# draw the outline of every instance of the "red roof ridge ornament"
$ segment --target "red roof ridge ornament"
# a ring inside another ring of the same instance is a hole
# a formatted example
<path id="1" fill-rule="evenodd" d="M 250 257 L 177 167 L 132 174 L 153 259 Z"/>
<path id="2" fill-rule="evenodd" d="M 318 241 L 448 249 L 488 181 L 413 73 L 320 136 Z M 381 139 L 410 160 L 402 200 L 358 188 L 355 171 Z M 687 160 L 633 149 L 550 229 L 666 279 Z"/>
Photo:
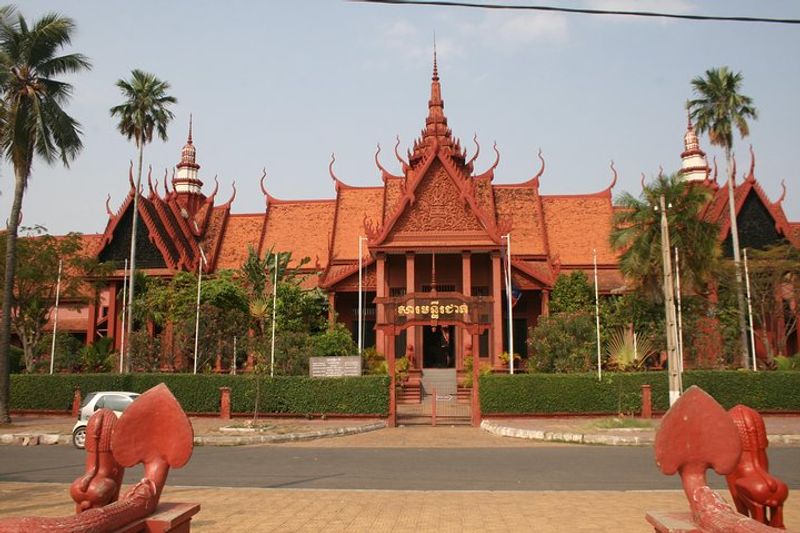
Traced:
<path id="1" fill-rule="evenodd" d="M 111 194 L 109 193 L 106 200 L 105 204 L 106 210 L 109 216 L 109 217 L 113 217 L 114 213 L 111 211 L 110 206 Z M 784 187 L 784 192 L 785 190 L 785 185 Z"/>
<path id="2" fill-rule="evenodd" d="M 376 165 L 381 172 L 382 181 L 386 184 L 387 179 L 390 178 L 401 179 L 401 176 L 397 176 L 389 172 L 384 168 L 380 162 L 379 157 L 380 151 L 381 153 L 381 148 L 380 143 L 377 143 L 377 150 L 374 157 Z"/>
<path id="3" fill-rule="evenodd" d="M 485 171 L 479 175 L 475 176 L 476 179 L 482 179 L 488 177 L 491 182 L 494 177 L 494 171 L 499 164 L 500 159 L 500 155 L 499 151 L 497 147 L 497 143 L 498 142 L 494 141 L 493 146 L 493 150 L 496 156 L 493 164 Z"/>
<path id="4" fill-rule="evenodd" d="M 333 166 L 335 162 L 335 154 L 333 151 L 331 154 L 331 160 L 328 167 L 329 174 L 335 185 L 335 189 L 338 193 L 340 186 L 340 181 L 333 171 Z"/>
<path id="5" fill-rule="evenodd" d="M 750 144 L 749 149 L 751 157 L 751 162 L 749 172 L 745 179 L 746 180 L 751 182 L 755 181 L 754 168 L 755 170 L 755 155 L 752 144 Z"/>
<path id="6" fill-rule="evenodd" d="M 408 171 L 409 165 L 408 161 L 403 159 L 398 152 L 398 148 L 400 144 L 400 138 L 398 134 L 396 137 L 396 143 L 394 147 L 394 152 L 397 159 L 401 164 L 403 173 L 405 174 Z"/>
<path id="7" fill-rule="evenodd" d="M 473 141 L 476 146 L 476 152 L 465 165 L 470 173 L 472 172 L 472 166 L 478 157 L 480 153 L 480 145 L 478 142 L 477 132 L 475 132 L 473 137 Z"/>
<path id="8" fill-rule="evenodd" d="M 228 206 L 229 208 L 236 197 L 237 193 L 236 185 L 236 181 L 234 179 L 232 182 L 232 194 L 230 198 L 223 206 Z"/>
<path id="9" fill-rule="evenodd" d="M 787 191 L 786 182 L 785 184 L 785 179 L 782 179 L 781 182 L 782 192 L 779 198 L 773 203 L 777 206 L 778 206 L 784 201 Z"/>

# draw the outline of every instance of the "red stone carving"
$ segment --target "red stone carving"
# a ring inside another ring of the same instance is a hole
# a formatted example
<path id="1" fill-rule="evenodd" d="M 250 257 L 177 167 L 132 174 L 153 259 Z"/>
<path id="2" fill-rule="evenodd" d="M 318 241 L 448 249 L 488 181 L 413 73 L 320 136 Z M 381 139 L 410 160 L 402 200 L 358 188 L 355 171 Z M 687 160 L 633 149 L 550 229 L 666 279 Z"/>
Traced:
<path id="1" fill-rule="evenodd" d="M 663 474 L 671 475 L 678 472 L 691 509 L 691 518 L 698 532 L 753 533 L 783 531 L 742 516 L 730 507 L 707 485 L 706 470 L 712 467 L 718 474 L 727 475 L 735 471 L 739 462 L 741 447 L 738 430 L 732 419 L 714 399 L 698 387 L 693 386 L 673 405 L 664 417 L 655 442 L 655 453 L 656 463 Z M 657 531 L 678 531 L 657 518 L 660 513 L 649 513 L 648 520 L 656 526 Z"/>
<path id="2" fill-rule="evenodd" d="M 117 500 L 119 496 L 124 470 L 114 458 L 111 449 L 111 436 L 117 422 L 117 415 L 109 409 L 103 408 L 94 413 L 87 424 L 86 435 L 86 473 L 74 481 L 70 488 L 70 495 L 76 503 L 76 514 L 90 509 L 102 507 Z"/>
<path id="3" fill-rule="evenodd" d="M 144 463 L 144 478 L 117 501 L 101 507 L 91 508 L 73 516 L 52 518 L 28 517 L 0 520 L 0 533 L 57 531 L 61 533 L 96 532 L 115 531 L 124 527 L 126 531 L 145 531 L 146 527 L 127 529 L 134 523 L 153 514 L 156 508 L 170 468 L 184 466 L 191 456 L 193 445 L 193 430 L 188 419 L 175 398 L 163 383 L 140 395 L 115 424 L 102 409 L 93 416 L 87 428 L 87 454 L 95 453 L 95 459 L 87 458 L 87 472 L 73 484 L 78 493 L 88 495 L 80 501 L 90 501 L 92 506 L 115 490 L 109 480 L 113 480 L 113 460 L 120 469 Z M 110 434 L 111 458 L 104 455 Z M 187 521 L 200 507 L 195 505 L 187 513 Z M 189 531 L 188 520 L 180 531 Z M 92 440 L 97 447 L 90 451 Z M 85 507 L 79 502 L 79 512 Z"/>
<path id="4" fill-rule="evenodd" d="M 395 227 L 395 232 L 464 231 L 481 231 L 482 227 L 477 218 L 462 198 L 458 188 L 440 165 L 436 164 L 431 169 L 416 191 L 416 204 L 413 209 L 406 209 Z"/>
<path id="5" fill-rule="evenodd" d="M 760 522 L 779 528 L 783 528 L 783 504 L 788 495 L 788 488 L 786 484 L 769 473 L 766 449 L 768 445 L 766 430 L 763 419 L 758 412 L 744 405 L 737 405 L 728 412 L 738 430 L 742 449 L 742 454 L 736 469 L 726 477 L 735 506 L 739 512 Z"/>

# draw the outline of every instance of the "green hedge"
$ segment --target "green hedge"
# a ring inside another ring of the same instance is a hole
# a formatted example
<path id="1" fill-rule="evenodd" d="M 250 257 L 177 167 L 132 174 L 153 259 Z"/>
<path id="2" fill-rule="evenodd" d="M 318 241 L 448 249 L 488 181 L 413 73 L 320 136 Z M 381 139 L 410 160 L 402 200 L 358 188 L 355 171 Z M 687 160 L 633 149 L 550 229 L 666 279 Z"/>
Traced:
<path id="1" fill-rule="evenodd" d="M 21 374 L 11 376 L 11 410 L 67 410 L 71 408 L 74 391 L 79 386 L 84 396 L 89 392 L 104 390 L 121 390 L 142 392 L 161 382 L 165 382 L 187 413 L 214 413 L 219 411 L 219 387 L 231 387 L 232 412 L 237 413 L 252 412 L 255 396 L 255 376 L 171 374 L 66 374 L 59 375 Z M 388 376 L 364 376 L 359 377 L 314 379 L 306 377 L 261 377 L 261 394 L 259 409 L 260 413 L 387 415 L 389 400 Z"/>
<path id="2" fill-rule="evenodd" d="M 664 411 L 668 406 L 668 381 L 666 372 L 648 372 L 644 373 L 603 373 L 603 381 L 598 381 L 596 374 L 538 374 L 492 375 L 480 377 L 480 395 L 482 414 L 625 413 L 638 413 L 641 408 L 641 384 L 651 384 L 653 410 Z M 800 372 L 688 371 L 683 374 L 684 389 L 694 384 L 700 386 L 726 408 L 742 403 L 759 410 L 774 411 L 800 411 Z"/>

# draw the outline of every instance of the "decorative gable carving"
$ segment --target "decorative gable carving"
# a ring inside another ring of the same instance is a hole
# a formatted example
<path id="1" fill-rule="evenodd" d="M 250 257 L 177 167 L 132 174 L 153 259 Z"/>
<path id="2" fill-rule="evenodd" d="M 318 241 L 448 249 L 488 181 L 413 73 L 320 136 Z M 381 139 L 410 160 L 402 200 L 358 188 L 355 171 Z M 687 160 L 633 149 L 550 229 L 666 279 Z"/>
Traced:
<path id="1" fill-rule="evenodd" d="M 470 208 L 468 203 L 463 199 L 460 191 L 441 165 L 437 161 L 430 168 L 415 191 L 415 201 L 406 208 L 395 225 L 392 233 L 417 232 L 431 232 L 444 231 L 448 232 L 469 231 L 481 231 L 482 227 L 479 221 Z"/>

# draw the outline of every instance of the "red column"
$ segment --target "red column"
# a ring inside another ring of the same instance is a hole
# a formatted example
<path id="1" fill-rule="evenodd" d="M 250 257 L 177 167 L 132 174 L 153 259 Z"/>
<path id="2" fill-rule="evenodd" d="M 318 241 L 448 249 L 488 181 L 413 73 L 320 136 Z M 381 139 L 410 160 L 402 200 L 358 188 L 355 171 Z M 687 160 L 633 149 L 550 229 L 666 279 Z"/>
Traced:
<path id="1" fill-rule="evenodd" d="M 492 334 L 492 339 L 490 357 L 491 364 L 494 368 L 497 357 L 503 350 L 502 306 L 501 289 L 501 273 L 500 256 L 499 252 L 491 252 L 492 272 L 492 294 L 493 298 L 492 313 L 492 324 L 491 328 Z"/>
<path id="2" fill-rule="evenodd" d="M 406 292 L 407 294 L 415 292 L 415 254 L 412 252 L 406 252 Z M 410 354 L 411 353 L 415 354 L 413 363 L 415 368 L 420 368 L 421 364 L 418 357 L 416 357 L 417 352 L 416 347 L 416 327 L 411 327 L 406 330 L 406 345 L 411 348 Z"/>
<path id="3" fill-rule="evenodd" d="M 394 334 L 389 335 L 389 341 L 387 345 L 386 357 L 388 365 L 388 371 L 390 378 L 389 405 L 389 412 L 388 427 L 397 427 L 397 413 L 396 390 L 395 367 Z M 378 333 L 382 333 L 380 329 Z"/>
<path id="4" fill-rule="evenodd" d="M 114 348 L 119 350 L 119 341 L 117 333 L 117 307 L 116 303 L 117 295 L 117 285 L 115 282 L 111 282 L 108 287 L 108 297 L 109 303 L 108 303 L 107 326 L 108 330 L 107 335 L 114 340 Z"/>
<path id="5" fill-rule="evenodd" d="M 88 316 L 87 320 L 86 341 L 86 346 L 93 344 L 96 338 L 96 327 L 97 307 L 97 303 L 95 299 L 89 304 L 87 312 Z"/>
<path id="6" fill-rule="evenodd" d="M 642 402 L 641 415 L 644 418 L 648 419 L 652 418 L 652 410 L 651 387 L 649 384 L 643 384 L 641 387 Z"/>
<path id="7" fill-rule="evenodd" d="M 329 326 L 332 330 L 335 325 L 336 316 L 335 307 L 335 292 L 328 292 L 328 315 Z"/>
<path id="8" fill-rule="evenodd" d="M 74 393 L 71 414 L 73 417 L 77 417 L 79 413 L 82 400 L 80 387 L 76 387 Z"/>
<path id="9" fill-rule="evenodd" d="M 462 251 L 462 293 L 466 296 L 471 296 L 471 251 Z M 467 345 L 477 346 L 476 339 L 471 338 L 470 334 L 466 329 L 462 328 L 462 349 L 456 355 L 457 360 L 456 363 L 457 368 L 463 368 L 463 361 L 466 356 Z M 477 359 L 473 364 L 478 364 Z"/>
<path id="10" fill-rule="evenodd" d="M 376 258 L 376 297 L 380 298 L 387 296 L 386 283 L 386 255 L 380 251 Z M 378 351 L 387 354 L 387 361 L 389 350 L 385 340 L 386 336 L 382 329 L 378 329 L 376 333 L 376 347 Z M 378 304 L 376 311 L 376 320 L 379 325 L 385 323 L 384 304 Z"/>

